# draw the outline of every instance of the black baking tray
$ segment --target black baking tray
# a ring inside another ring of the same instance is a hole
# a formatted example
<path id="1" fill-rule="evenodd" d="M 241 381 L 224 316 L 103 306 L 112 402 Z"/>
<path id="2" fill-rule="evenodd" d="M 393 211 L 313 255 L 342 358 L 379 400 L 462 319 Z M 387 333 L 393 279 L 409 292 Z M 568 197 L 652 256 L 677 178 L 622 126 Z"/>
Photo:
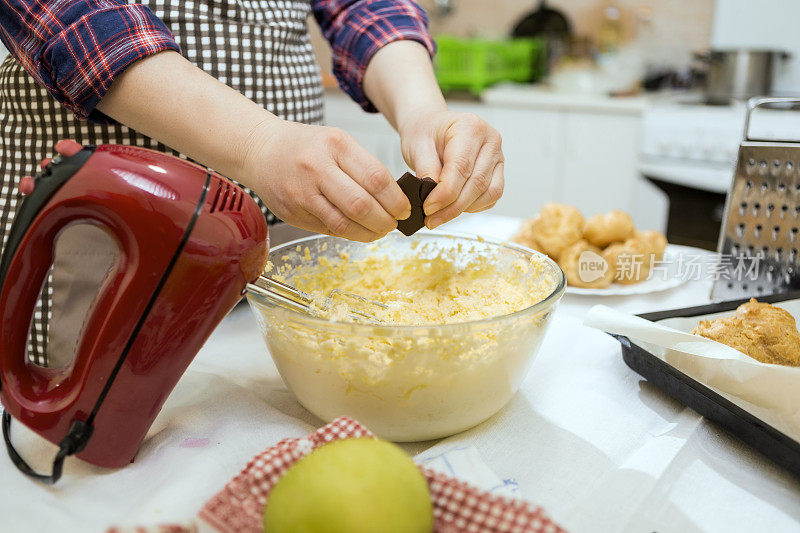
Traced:
<path id="1" fill-rule="evenodd" d="M 796 476 L 800 478 L 800 443 L 682 372 L 646 350 L 632 343 L 628 337 L 620 335 L 612 335 L 620 342 L 624 361 L 629 367 L 675 399 L 710 420 L 720 425 L 732 434 Z M 678 309 L 641 314 L 639 317 L 652 321 L 678 317 L 688 317 L 732 311 L 750 298 Z M 760 302 L 773 303 L 790 300 L 800 299 L 800 290 L 757 297 Z"/>

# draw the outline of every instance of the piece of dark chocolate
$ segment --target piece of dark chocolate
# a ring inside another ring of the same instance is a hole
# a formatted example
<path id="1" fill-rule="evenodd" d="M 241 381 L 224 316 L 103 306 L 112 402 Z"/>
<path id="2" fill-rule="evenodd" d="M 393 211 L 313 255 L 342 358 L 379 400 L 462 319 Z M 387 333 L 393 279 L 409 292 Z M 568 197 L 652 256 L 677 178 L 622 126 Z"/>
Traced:
<path id="1" fill-rule="evenodd" d="M 423 227 L 425 218 L 423 207 L 424 201 L 437 184 L 435 180 L 428 178 L 419 179 L 408 171 L 396 181 L 403 192 L 407 197 L 411 205 L 411 215 L 405 220 L 398 221 L 398 228 L 404 235 L 409 236 L 415 233 Z"/>

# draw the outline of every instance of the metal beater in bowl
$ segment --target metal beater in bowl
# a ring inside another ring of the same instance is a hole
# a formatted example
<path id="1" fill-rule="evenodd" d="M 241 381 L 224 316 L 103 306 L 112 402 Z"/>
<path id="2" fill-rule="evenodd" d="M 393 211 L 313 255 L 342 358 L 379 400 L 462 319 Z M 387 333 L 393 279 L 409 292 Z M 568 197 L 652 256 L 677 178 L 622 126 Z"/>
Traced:
<path id="1" fill-rule="evenodd" d="M 406 236 L 412 235 L 424 227 L 424 217 L 423 204 L 430 193 L 436 186 L 436 182 L 429 178 L 420 179 L 407 171 L 397 182 L 403 192 L 409 200 L 411 207 L 411 214 L 407 219 L 398 221 L 398 230 Z M 296 288 L 267 276 L 261 275 L 255 282 L 248 284 L 247 290 L 264 297 L 287 308 L 307 314 L 312 315 L 313 297 Z M 337 300 L 345 304 L 348 309 L 347 316 L 352 320 L 361 322 L 382 323 L 376 316 L 380 309 L 387 309 L 386 304 L 334 288 L 322 302 L 322 310 L 329 310 Z"/>
<path id="2" fill-rule="evenodd" d="M 314 315 L 312 307 L 314 300 L 310 295 L 292 286 L 267 276 L 261 275 L 255 282 L 248 284 L 247 290 L 266 298 L 287 308 L 307 314 Z M 376 315 L 380 309 L 387 309 L 386 305 L 380 302 L 366 298 L 362 296 L 337 289 L 333 289 L 322 302 L 321 309 L 326 310 L 332 308 L 337 301 L 345 304 L 348 310 L 347 315 L 350 319 L 360 322 L 383 323 Z"/>

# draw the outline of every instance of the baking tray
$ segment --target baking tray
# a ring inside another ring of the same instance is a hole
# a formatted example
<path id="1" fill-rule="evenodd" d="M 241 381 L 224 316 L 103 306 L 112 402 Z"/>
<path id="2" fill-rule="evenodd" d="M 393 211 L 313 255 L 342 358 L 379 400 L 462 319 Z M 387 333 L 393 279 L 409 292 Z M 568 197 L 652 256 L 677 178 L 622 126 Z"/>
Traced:
<path id="1" fill-rule="evenodd" d="M 646 350 L 632 343 L 628 337 L 620 335 L 611 335 L 621 342 L 623 361 L 633 370 L 675 399 L 708 419 L 717 423 L 732 434 L 796 476 L 800 478 L 800 443 L 712 390 Z M 652 321 L 681 317 L 689 317 L 732 311 L 750 299 L 746 298 L 693 307 L 641 314 L 637 316 Z M 772 303 L 800 299 L 800 291 L 791 291 L 757 298 L 761 302 Z"/>

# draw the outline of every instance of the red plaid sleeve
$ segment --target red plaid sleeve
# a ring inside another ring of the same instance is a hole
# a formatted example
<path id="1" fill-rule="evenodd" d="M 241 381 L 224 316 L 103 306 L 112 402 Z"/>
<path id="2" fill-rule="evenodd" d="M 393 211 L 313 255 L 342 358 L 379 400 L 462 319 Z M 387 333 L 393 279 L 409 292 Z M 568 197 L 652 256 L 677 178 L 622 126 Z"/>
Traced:
<path id="1" fill-rule="evenodd" d="M 52 0 L 48 1 L 26 0 L 0 0 L 0 39 L 22 66 L 58 100 L 79 117 L 98 122 L 109 122 L 108 118 L 95 109 L 116 76 L 137 60 L 164 50 L 180 51 L 170 29 L 145 6 L 110 0 Z"/>
<path id="2" fill-rule="evenodd" d="M 435 46 L 428 31 L 428 19 L 423 9 L 413 0 L 314 0 L 313 5 L 315 17 L 331 45 L 333 54 L 333 71 L 342 89 L 366 110 L 372 112 L 377 111 L 363 93 L 363 76 L 369 62 L 375 53 L 383 46 L 394 41 L 406 39 L 419 42 L 425 46 L 432 56 L 435 52 Z"/>

